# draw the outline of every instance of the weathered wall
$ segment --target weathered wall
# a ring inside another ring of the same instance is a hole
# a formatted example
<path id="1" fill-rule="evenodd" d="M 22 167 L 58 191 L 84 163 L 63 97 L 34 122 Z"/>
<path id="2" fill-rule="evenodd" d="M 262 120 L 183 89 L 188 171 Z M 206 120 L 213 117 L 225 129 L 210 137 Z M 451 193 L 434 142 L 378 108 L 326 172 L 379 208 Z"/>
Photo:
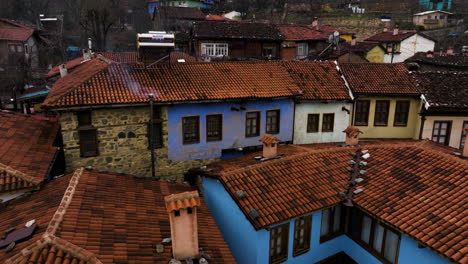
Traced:
<path id="1" fill-rule="evenodd" d="M 294 129 L 294 144 L 301 144 L 318 143 L 329 142 L 343 142 L 345 139 L 345 133 L 341 132 L 349 125 L 349 114 L 345 111 L 342 110 L 342 106 L 351 111 L 351 104 L 345 102 L 339 103 L 325 103 L 303 102 L 296 105 L 296 109 Z M 323 116 L 324 113 L 335 113 L 334 126 L 334 132 L 321 132 Z M 307 133 L 307 124 L 308 114 L 320 114 L 319 127 L 319 132 Z"/>
<path id="2" fill-rule="evenodd" d="M 94 157 L 80 157 L 80 153 L 79 138 L 77 128 L 77 115 L 73 112 L 66 112 L 60 113 L 59 117 L 62 127 L 62 131 L 67 169 L 68 173 L 79 167 L 88 166 L 92 166 L 98 169 L 103 169 L 113 171 L 122 171 L 126 173 L 151 177 L 151 154 L 148 148 L 147 125 L 149 118 L 149 107 L 128 107 L 126 108 L 102 109 L 96 109 L 92 111 L 92 125 L 97 129 L 99 148 L 99 155 Z M 194 160 L 179 162 L 175 162 L 168 158 L 168 148 L 167 107 L 162 107 L 162 115 L 164 120 L 163 125 L 163 148 L 155 149 L 156 163 L 156 175 L 168 179 L 176 179 L 180 181 L 183 179 L 183 175 L 189 168 L 202 165 L 214 161 L 214 159 L 202 160 Z M 137 136 L 133 138 L 128 138 L 128 132 L 132 132 Z M 125 134 L 126 138 L 119 138 L 118 134 L 122 132 Z"/>
<path id="3" fill-rule="evenodd" d="M 434 51 L 435 46 L 435 42 L 419 35 L 420 34 L 416 34 L 409 38 L 408 38 L 401 42 L 400 53 L 393 54 L 393 60 L 392 58 L 392 54 L 389 53 L 384 55 L 384 62 L 389 63 L 393 62 L 394 63 L 403 62 L 407 59 L 413 56 L 418 52 L 423 52 Z"/>
<path id="4" fill-rule="evenodd" d="M 468 117 L 458 116 L 426 116 L 426 119 L 424 123 L 424 127 L 422 133 L 422 139 L 432 139 L 432 136 L 434 121 L 452 121 L 451 132 L 449 142 L 449 146 L 456 148 L 460 148 L 460 144 L 462 133 L 463 123 L 468 121 Z"/>
<path id="5" fill-rule="evenodd" d="M 379 46 L 372 48 L 368 53 L 367 53 L 365 58 L 370 62 L 377 63 L 383 63 L 384 59 L 385 51 Z"/>

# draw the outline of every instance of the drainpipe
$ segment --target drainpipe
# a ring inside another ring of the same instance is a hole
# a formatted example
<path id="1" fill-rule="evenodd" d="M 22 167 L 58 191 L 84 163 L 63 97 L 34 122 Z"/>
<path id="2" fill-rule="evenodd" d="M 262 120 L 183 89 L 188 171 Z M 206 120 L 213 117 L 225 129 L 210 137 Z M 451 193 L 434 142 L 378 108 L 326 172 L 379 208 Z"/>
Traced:
<path id="1" fill-rule="evenodd" d="M 151 173 L 153 180 L 155 177 L 155 163 L 154 144 L 154 139 L 153 141 L 154 135 L 154 114 L 153 110 L 154 106 L 154 96 L 151 92 L 148 96 L 150 101 L 150 136 L 149 141 L 150 139 L 151 160 Z"/>
<path id="2" fill-rule="evenodd" d="M 422 138 L 423 130 L 426 118 L 424 115 L 421 115 L 421 122 L 419 134 L 419 140 L 423 139 Z"/>

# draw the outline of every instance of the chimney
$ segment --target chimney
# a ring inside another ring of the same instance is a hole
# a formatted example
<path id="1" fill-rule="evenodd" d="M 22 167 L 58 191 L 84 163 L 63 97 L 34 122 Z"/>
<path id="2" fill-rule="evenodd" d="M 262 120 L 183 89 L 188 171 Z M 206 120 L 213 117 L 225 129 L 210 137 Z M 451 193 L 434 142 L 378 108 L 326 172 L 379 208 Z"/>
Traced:
<path id="1" fill-rule="evenodd" d="M 345 144 L 351 146 L 358 145 L 359 141 L 359 134 L 360 134 L 364 133 L 357 128 L 352 126 L 348 126 L 343 132 L 347 134 L 346 135 Z"/>
<path id="2" fill-rule="evenodd" d="M 314 17 L 312 23 L 312 27 L 317 27 L 318 25 L 318 17 Z"/>
<path id="3" fill-rule="evenodd" d="M 434 56 L 434 55 L 433 51 L 429 51 L 426 53 L 426 57 L 429 58 L 435 57 Z"/>
<path id="4" fill-rule="evenodd" d="M 388 28 L 385 26 L 383 30 L 383 32 L 388 32 Z"/>
<path id="5" fill-rule="evenodd" d="M 201 203 L 199 196 L 198 191 L 192 191 L 176 194 L 174 194 L 164 197 L 166 206 L 167 213 L 169 214 L 171 232 L 172 248 L 173 257 L 178 260 L 191 259 L 195 258 L 199 254 L 198 233 L 197 214 L 197 210 Z"/>
<path id="6" fill-rule="evenodd" d="M 278 156 L 277 149 L 277 144 L 282 141 L 278 139 L 278 138 L 270 134 L 266 134 L 258 141 L 261 141 L 263 144 L 263 157 L 266 158 L 273 158 Z"/>
<path id="7" fill-rule="evenodd" d="M 454 53 L 454 49 L 451 47 L 448 48 L 446 53 L 448 54 L 446 55 L 453 55 Z"/>
<path id="8" fill-rule="evenodd" d="M 355 37 L 353 37 L 351 41 L 351 46 L 356 46 L 357 41 Z"/>
<path id="9" fill-rule="evenodd" d="M 91 50 L 92 50 L 92 39 L 90 38 L 88 38 L 88 49 Z"/>
<path id="10" fill-rule="evenodd" d="M 84 61 L 88 61 L 91 60 L 91 51 L 87 49 L 83 49 L 82 52 L 83 50 L 83 59 Z"/>
<path id="11" fill-rule="evenodd" d="M 399 34 L 399 30 L 398 25 L 395 25 L 395 26 L 393 30 L 393 35 L 398 35 Z"/>
<path id="12" fill-rule="evenodd" d="M 464 156 L 462 157 L 468 158 L 468 128 L 464 128 L 465 136 L 465 142 L 462 155 Z"/>
<path id="13" fill-rule="evenodd" d="M 68 74 L 68 70 L 67 69 L 66 64 L 61 64 L 60 66 L 59 64 L 60 75 L 62 78 L 66 76 Z"/>

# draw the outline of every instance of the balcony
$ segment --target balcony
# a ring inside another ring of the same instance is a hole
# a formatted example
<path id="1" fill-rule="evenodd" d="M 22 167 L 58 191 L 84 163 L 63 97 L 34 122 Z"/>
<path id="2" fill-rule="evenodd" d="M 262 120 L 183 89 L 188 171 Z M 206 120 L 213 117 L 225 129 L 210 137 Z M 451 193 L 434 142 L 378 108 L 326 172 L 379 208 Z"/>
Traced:
<path id="1" fill-rule="evenodd" d="M 439 19 L 424 19 L 424 24 L 437 24 L 441 21 Z"/>

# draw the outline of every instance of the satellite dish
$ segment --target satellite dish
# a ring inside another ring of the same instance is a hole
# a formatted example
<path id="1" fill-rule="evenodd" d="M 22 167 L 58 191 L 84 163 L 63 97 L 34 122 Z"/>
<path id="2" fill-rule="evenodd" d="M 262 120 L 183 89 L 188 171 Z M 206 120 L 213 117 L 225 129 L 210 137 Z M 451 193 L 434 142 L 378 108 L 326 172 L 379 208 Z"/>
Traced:
<path id="1" fill-rule="evenodd" d="M 333 34 L 333 36 L 338 37 L 339 37 L 340 33 L 337 31 L 336 30 Z"/>

